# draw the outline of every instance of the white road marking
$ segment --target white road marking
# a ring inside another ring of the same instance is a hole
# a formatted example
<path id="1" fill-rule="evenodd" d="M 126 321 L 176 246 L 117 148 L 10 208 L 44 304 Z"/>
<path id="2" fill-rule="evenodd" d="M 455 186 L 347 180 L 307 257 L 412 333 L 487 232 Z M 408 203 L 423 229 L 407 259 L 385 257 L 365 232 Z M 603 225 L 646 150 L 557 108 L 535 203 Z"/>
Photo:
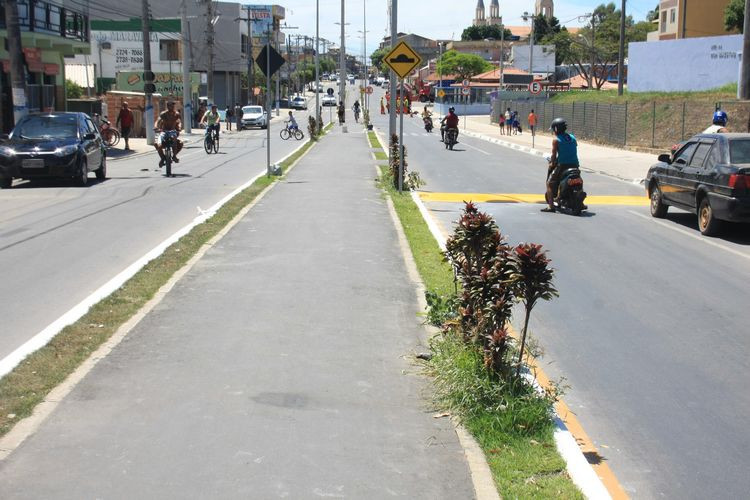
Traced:
<path id="1" fill-rule="evenodd" d="M 746 259 L 750 259 L 750 255 L 726 246 L 711 240 L 706 237 L 692 231 L 680 228 L 663 221 L 645 215 L 634 211 L 628 210 L 628 212 L 636 216 L 656 223 L 669 229 L 676 231 L 694 239 L 741 257 Z"/>
<path id="2" fill-rule="evenodd" d="M 464 142 L 463 141 L 462 145 L 478 151 L 486 155 L 490 156 L 491 154 L 481 149 L 470 145 Z"/>

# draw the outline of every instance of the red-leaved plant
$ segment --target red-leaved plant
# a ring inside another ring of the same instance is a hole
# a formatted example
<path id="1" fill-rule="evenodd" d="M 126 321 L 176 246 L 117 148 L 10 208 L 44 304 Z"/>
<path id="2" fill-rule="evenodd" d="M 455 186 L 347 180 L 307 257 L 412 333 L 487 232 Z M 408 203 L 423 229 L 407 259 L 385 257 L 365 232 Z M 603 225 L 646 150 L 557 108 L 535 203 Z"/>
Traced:
<path id="1" fill-rule="evenodd" d="M 513 258 L 516 268 L 513 278 L 517 296 L 523 302 L 525 309 L 525 316 L 518 361 L 517 374 L 519 375 L 524 351 L 528 325 L 531 312 L 538 300 L 549 300 L 559 295 L 552 282 L 554 271 L 549 265 L 550 261 L 542 249 L 542 245 L 530 243 L 522 243 L 513 249 Z"/>

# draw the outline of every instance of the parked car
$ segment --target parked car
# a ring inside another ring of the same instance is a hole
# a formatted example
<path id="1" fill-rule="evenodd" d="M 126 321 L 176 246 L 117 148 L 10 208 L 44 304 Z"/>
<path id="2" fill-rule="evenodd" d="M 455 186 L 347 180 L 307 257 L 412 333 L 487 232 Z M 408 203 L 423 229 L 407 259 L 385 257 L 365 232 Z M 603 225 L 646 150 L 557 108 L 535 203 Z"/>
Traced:
<path id="1" fill-rule="evenodd" d="M 664 218 L 670 205 L 696 213 L 699 229 L 705 236 L 719 233 L 722 221 L 750 222 L 750 134 L 699 134 L 689 139 L 674 155 L 665 153 L 658 156 L 659 162 L 650 168 L 646 177 L 647 193 L 651 200 L 650 210 L 653 217 Z"/>
<path id="2" fill-rule="evenodd" d="M 242 121 L 242 129 L 253 127 L 258 127 L 262 129 L 266 129 L 268 122 L 267 114 L 261 106 L 255 105 L 247 105 L 242 108 L 243 113 L 241 123 Z"/>
<path id="3" fill-rule="evenodd" d="M 321 103 L 322 106 L 337 106 L 338 102 L 334 96 L 327 95 L 322 98 Z"/>
<path id="4" fill-rule="evenodd" d="M 307 108 L 307 101 L 304 97 L 300 96 L 295 96 L 291 101 L 290 107 L 293 109 L 304 110 L 308 109 Z"/>
<path id="5" fill-rule="evenodd" d="M 48 112 L 30 114 L 20 119 L 9 135 L 3 135 L 0 145 L 0 188 L 11 188 L 13 178 L 33 179 L 53 177 L 70 178 L 79 186 L 86 186 L 89 172 L 95 172 L 97 179 L 106 179 L 106 148 L 98 129 L 87 114 L 78 112 Z"/>

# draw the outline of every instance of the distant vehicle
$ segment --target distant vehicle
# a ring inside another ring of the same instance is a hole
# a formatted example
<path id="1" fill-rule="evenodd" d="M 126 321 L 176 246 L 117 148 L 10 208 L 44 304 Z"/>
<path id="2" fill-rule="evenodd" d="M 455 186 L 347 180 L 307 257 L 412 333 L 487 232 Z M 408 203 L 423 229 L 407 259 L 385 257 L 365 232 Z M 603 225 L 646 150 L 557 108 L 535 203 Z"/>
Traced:
<path id="1" fill-rule="evenodd" d="M 70 178 L 79 186 L 88 185 L 88 172 L 95 172 L 97 179 L 106 179 L 106 147 L 98 129 L 87 114 L 78 112 L 31 113 L 20 119 L 11 133 L 0 137 L 0 188 L 11 188 L 13 178 L 33 179 L 55 177 Z"/>
<path id="2" fill-rule="evenodd" d="M 322 98 L 321 103 L 322 106 L 337 106 L 338 103 L 335 97 L 327 95 Z"/>
<path id="3" fill-rule="evenodd" d="M 300 96 L 296 96 L 291 100 L 290 107 L 292 109 L 306 110 L 307 108 L 307 101 L 304 97 Z"/>
<path id="4" fill-rule="evenodd" d="M 695 213 L 697 217 L 699 230 L 705 235 L 719 234 L 723 221 L 750 222 L 750 134 L 699 134 L 689 139 L 673 156 L 666 153 L 658 156 L 659 162 L 649 169 L 646 178 L 647 193 L 651 201 L 650 206 L 651 216 L 659 218 L 664 218 L 670 205 Z"/>
<path id="5" fill-rule="evenodd" d="M 384 80 L 381 85 L 381 86 L 385 87 L 390 85 L 390 81 L 388 79 L 384 79 Z"/>
<path id="6" fill-rule="evenodd" d="M 326 81 L 330 79 L 329 74 L 325 73 L 321 75 L 321 81 Z"/>
<path id="7" fill-rule="evenodd" d="M 382 86 L 386 80 L 386 78 L 384 77 L 377 77 L 376 79 L 376 83 L 378 86 Z"/>
<path id="8" fill-rule="evenodd" d="M 242 121 L 242 129 L 253 127 L 257 127 L 264 129 L 268 126 L 267 114 L 261 106 L 253 105 L 247 105 L 242 108 L 243 113 L 241 123 Z"/>

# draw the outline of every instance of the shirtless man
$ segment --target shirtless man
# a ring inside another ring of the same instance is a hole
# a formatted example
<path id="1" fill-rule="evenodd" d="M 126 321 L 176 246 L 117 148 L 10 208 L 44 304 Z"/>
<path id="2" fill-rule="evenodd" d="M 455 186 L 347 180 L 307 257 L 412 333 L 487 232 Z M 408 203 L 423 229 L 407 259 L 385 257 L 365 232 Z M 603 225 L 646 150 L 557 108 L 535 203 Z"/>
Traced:
<path id="1" fill-rule="evenodd" d="M 167 110 L 162 112 L 155 123 L 154 127 L 162 132 L 158 137 L 154 145 L 160 157 L 159 168 L 165 165 L 165 159 L 163 149 L 161 145 L 164 132 L 172 130 L 179 132 L 181 129 L 181 118 L 179 112 L 175 111 L 175 105 L 173 101 L 167 102 Z M 182 142 L 175 137 L 172 149 L 172 159 L 175 163 L 179 163 L 177 156 L 183 146 Z"/>

